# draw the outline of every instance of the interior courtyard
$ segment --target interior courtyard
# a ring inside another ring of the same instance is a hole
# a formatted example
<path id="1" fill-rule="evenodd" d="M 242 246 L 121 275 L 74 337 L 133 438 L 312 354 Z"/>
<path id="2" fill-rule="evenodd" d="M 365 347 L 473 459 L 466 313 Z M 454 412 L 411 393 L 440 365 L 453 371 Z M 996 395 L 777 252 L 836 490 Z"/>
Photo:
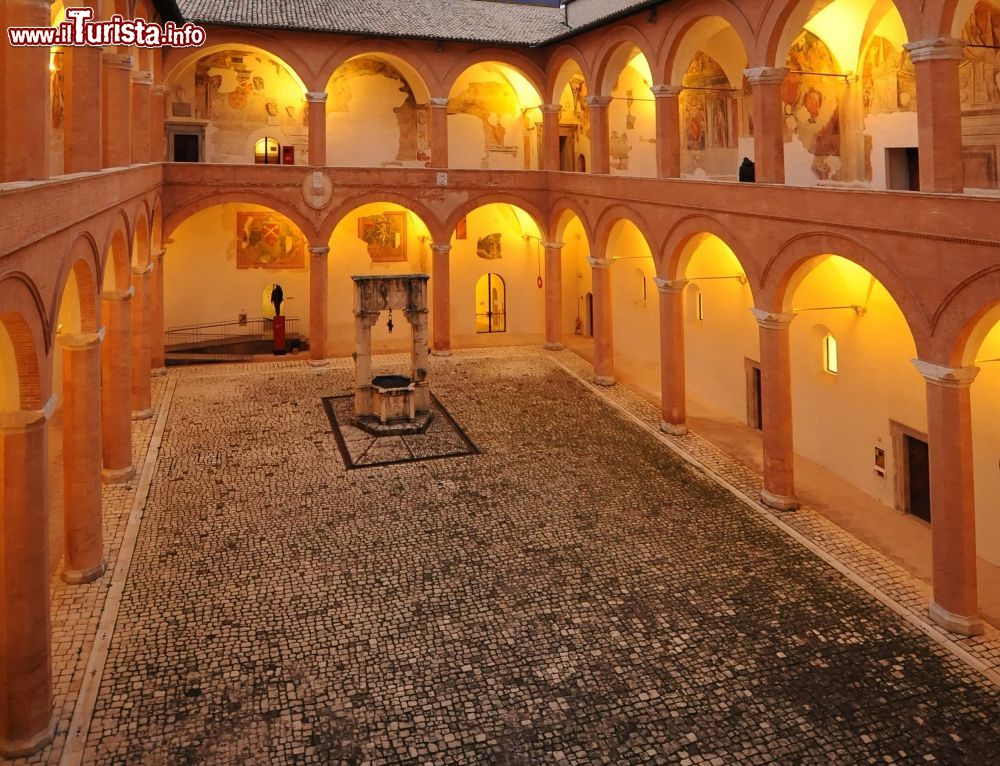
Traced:
<path id="1" fill-rule="evenodd" d="M 252 3 L 105 0 L 94 15 L 199 24 L 208 32 L 203 47 L 0 46 L 0 761 L 15 763 L 987 763 L 1000 744 L 1000 189 L 1000 7 L 989 0 L 859 0 L 509 3 L 478 0 L 298 4 L 303 16 L 283 19 Z M 374 395 L 417 397 L 425 424 L 390 432 L 361 428 L 358 405 Z M 61 25 L 71 4 L 13 0 L 0 8 L 5 28 Z M 378 285 L 407 283 L 409 294 L 394 304 Z M 380 307 L 362 306 L 363 283 L 383 292 Z"/>

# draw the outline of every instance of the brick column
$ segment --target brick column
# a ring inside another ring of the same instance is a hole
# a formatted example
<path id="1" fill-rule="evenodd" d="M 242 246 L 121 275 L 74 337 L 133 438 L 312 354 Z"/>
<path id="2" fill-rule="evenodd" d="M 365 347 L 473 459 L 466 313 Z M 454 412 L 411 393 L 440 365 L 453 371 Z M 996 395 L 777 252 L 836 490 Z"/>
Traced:
<path id="1" fill-rule="evenodd" d="M 592 268 L 593 320 L 593 352 L 594 382 L 603 386 L 615 385 L 614 368 L 612 309 L 611 279 L 610 268 L 613 260 L 590 257 L 588 260 Z"/>
<path id="2" fill-rule="evenodd" d="M 153 415 L 151 384 L 150 304 L 153 263 L 149 262 L 146 266 L 133 266 L 131 271 L 132 275 L 133 299 L 131 303 L 131 346 L 130 350 L 131 370 L 131 407 L 133 420 L 147 419 Z"/>
<path id="3" fill-rule="evenodd" d="M 324 92 L 306 92 L 306 98 L 308 105 L 308 121 L 309 139 L 308 160 L 310 165 L 317 166 L 327 166 L 327 139 L 326 106 L 328 94 Z"/>
<path id="4" fill-rule="evenodd" d="M 784 117 L 780 92 L 781 86 L 789 71 L 785 67 L 773 68 L 764 67 L 748 69 L 744 72 L 748 79 L 752 88 L 752 109 L 754 128 L 755 178 L 758 183 L 768 183 L 783 184 L 785 180 L 783 124 Z"/>
<path id="5" fill-rule="evenodd" d="M 662 178 L 679 178 L 681 150 L 680 137 L 679 96 L 682 90 L 682 86 L 668 85 L 658 85 L 651 88 L 655 98 L 656 116 L 656 145 L 657 175 Z"/>
<path id="6" fill-rule="evenodd" d="M 101 436 L 101 346 L 104 336 L 103 328 L 95 333 L 56 336 L 62 349 L 64 402 L 63 412 L 64 563 L 62 577 L 66 582 L 76 584 L 90 582 L 100 577 L 107 567 L 103 554 L 102 527 Z"/>
<path id="7" fill-rule="evenodd" d="M 964 41 L 951 38 L 936 38 L 904 44 L 914 65 L 916 74 L 920 190 L 926 192 L 962 192 L 964 188 L 964 172 L 960 105 L 959 66 L 964 56 Z"/>
<path id="8" fill-rule="evenodd" d="M 150 96 L 149 161 L 154 162 L 161 162 L 165 160 L 165 149 L 164 126 L 165 118 L 166 88 L 162 85 L 155 85 L 151 87 Z"/>
<path id="9" fill-rule="evenodd" d="M 103 478 L 106 483 L 127 483 L 135 474 L 131 451 L 131 414 L 130 303 L 135 290 L 131 287 L 123 291 L 104 291 L 102 298 L 102 320 L 106 333 L 102 348 L 102 436 Z"/>
<path id="10" fill-rule="evenodd" d="M 0 112 L 3 116 L 0 126 L 0 182 L 47 178 L 49 174 L 48 138 L 50 121 L 49 100 L 45 95 L 49 93 L 49 47 L 11 47 L 7 39 L 7 28 L 13 26 L 49 27 L 51 10 L 48 0 L 6 0 L 0 7 L 0 33 L 4 36 L 0 47 Z"/>
<path id="11" fill-rule="evenodd" d="M 309 333 L 309 353 L 311 366 L 327 365 L 327 351 L 326 347 L 328 319 L 328 255 L 330 250 L 329 246 L 310 246 L 309 250 L 311 254 L 309 278 L 310 300 Z"/>
<path id="12" fill-rule="evenodd" d="M 439 356 L 450 356 L 450 256 L 451 244 L 433 244 L 432 271 L 431 281 L 433 305 L 432 326 L 432 354 Z"/>
<path id="13" fill-rule="evenodd" d="M 101 52 L 100 48 L 74 47 L 64 49 L 66 87 L 64 129 L 64 169 L 67 174 L 100 170 L 102 166 L 100 152 L 96 151 L 102 140 L 102 118 L 101 111 L 102 83 Z"/>
<path id="14" fill-rule="evenodd" d="M 130 160 L 130 80 L 133 62 L 132 56 L 105 51 L 102 56 L 103 108 L 102 113 L 102 147 L 103 167 L 108 168 L 128 165 Z"/>
<path id="15" fill-rule="evenodd" d="M 671 435 L 682 435 L 687 433 L 686 418 L 685 347 L 683 313 L 685 280 L 669 280 L 654 278 L 660 297 L 660 354 L 661 376 L 661 430 Z"/>
<path id="16" fill-rule="evenodd" d="M 559 350 L 563 348 L 562 335 L 562 268 L 561 255 L 563 246 L 563 242 L 541 242 L 545 255 L 545 278 L 544 282 L 545 296 L 545 339 L 544 348 L 551 350 Z"/>
<path id="17" fill-rule="evenodd" d="M 587 96 L 585 100 L 590 116 L 591 140 L 591 173 L 598 174 L 610 174 L 610 138 L 608 118 L 608 108 L 612 100 L 610 96 Z"/>
<path id="18" fill-rule="evenodd" d="M 53 397 L 43 410 L 0 412 L 0 457 L 3 483 L 0 509 L 0 538 L 3 542 L 3 575 L 0 579 L 0 754 L 10 757 L 31 754 L 51 741 L 53 730 L 51 660 L 50 653 L 51 637 L 49 595 L 48 481 L 47 422 L 56 404 Z"/>
<path id="19" fill-rule="evenodd" d="M 979 367 L 948 368 L 914 359 L 914 363 L 926 382 L 931 506 L 933 595 L 929 610 L 931 619 L 949 631 L 967 636 L 978 635 L 983 629 L 978 610 L 975 525 L 975 493 L 973 467 L 970 387 Z"/>
<path id="20" fill-rule="evenodd" d="M 794 495 L 794 466 L 789 329 L 794 314 L 775 313 L 755 308 L 751 310 L 759 324 L 760 351 L 764 485 L 760 497 L 764 504 L 779 510 L 793 510 L 798 508 L 798 502 Z"/>
<path id="21" fill-rule="evenodd" d="M 131 71 L 130 75 L 131 87 L 131 107 L 130 160 L 132 164 L 149 162 L 150 142 L 150 103 L 153 78 L 151 72 Z"/>
<path id="22" fill-rule="evenodd" d="M 542 143 L 541 170 L 560 171 L 559 131 L 559 118 L 562 108 L 559 104 L 545 104 L 541 106 L 542 118 Z"/>
<path id="23" fill-rule="evenodd" d="M 149 300 L 149 334 L 151 375 L 156 376 L 165 374 L 165 359 L 164 332 L 165 328 L 164 309 L 164 276 L 163 269 L 166 250 L 162 248 L 151 251 L 152 267 Z"/>
<path id="24" fill-rule="evenodd" d="M 430 98 L 428 111 L 429 123 L 431 159 L 428 167 L 437 168 L 449 168 L 448 135 L 448 114 L 447 110 L 449 98 Z"/>

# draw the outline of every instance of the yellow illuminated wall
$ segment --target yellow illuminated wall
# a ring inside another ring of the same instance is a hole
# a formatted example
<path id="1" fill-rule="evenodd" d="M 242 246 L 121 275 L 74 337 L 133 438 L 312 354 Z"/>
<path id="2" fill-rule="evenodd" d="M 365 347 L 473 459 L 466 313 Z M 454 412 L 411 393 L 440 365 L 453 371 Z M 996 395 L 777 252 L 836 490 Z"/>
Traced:
<path id="1" fill-rule="evenodd" d="M 997 323 L 985 339 L 975 357 L 980 371 L 971 388 L 975 486 L 977 541 L 979 555 L 995 564 L 1000 564 L 1000 360 L 1000 323 Z"/>
<path id="2" fill-rule="evenodd" d="M 616 373 L 626 380 L 639 382 L 650 379 L 659 380 L 659 302 L 657 289 L 652 280 L 655 276 L 655 267 L 649 247 L 638 228 L 629 221 L 620 221 L 612 230 L 607 246 L 606 257 L 614 261 L 611 267 L 613 334 Z"/>
<path id="3" fill-rule="evenodd" d="M 579 218 L 573 216 L 566 225 L 561 235 L 563 246 L 561 259 L 562 265 L 562 296 L 563 333 L 568 337 L 576 335 L 584 337 L 587 331 L 587 311 L 586 294 L 592 291 L 592 281 L 591 268 L 588 261 L 590 250 L 588 241 Z M 580 331 L 577 333 L 577 317 L 580 321 Z"/>

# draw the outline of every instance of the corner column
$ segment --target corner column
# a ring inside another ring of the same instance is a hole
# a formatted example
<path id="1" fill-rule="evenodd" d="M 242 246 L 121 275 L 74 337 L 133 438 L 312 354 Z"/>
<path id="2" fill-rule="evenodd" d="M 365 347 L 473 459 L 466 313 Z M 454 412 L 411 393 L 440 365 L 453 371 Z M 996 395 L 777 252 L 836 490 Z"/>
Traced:
<path id="1" fill-rule="evenodd" d="M 106 334 L 102 347 L 102 432 L 103 478 L 106 483 L 126 483 L 133 477 L 135 472 L 131 452 L 131 416 L 130 305 L 134 292 L 133 287 L 120 291 L 105 291 L 102 296 L 102 319 Z"/>
<path id="2" fill-rule="evenodd" d="M 608 96 L 587 96 L 585 100 L 590 116 L 591 138 L 591 173 L 598 174 L 610 174 L 610 139 L 608 113 L 608 109 L 612 99 Z"/>
<path id="3" fill-rule="evenodd" d="M 309 92 L 305 93 L 308 104 L 308 161 L 311 166 L 327 166 L 327 144 L 326 103 L 329 95 L 325 92 Z"/>
<path id="4" fill-rule="evenodd" d="M 150 286 L 149 332 L 151 375 L 156 376 L 165 374 L 165 346 L 164 333 L 165 329 L 164 308 L 164 280 L 163 267 L 166 250 L 162 248 L 151 251 L 152 267 Z"/>
<path id="5" fill-rule="evenodd" d="M 613 262 L 611 259 L 602 259 L 591 257 L 587 259 L 592 268 L 593 314 L 593 351 L 594 383 L 604 386 L 611 386 L 615 384 L 614 367 L 611 280 L 610 268 Z"/>
<path id="6" fill-rule="evenodd" d="M 3 40 L 0 46 L 0 93 L 3 97 L 4 119 L 0 126 L 0 182 L 43 179 L 49 176 L 48 145 L 50 115 L 47 95 L 49 91 L 49 47 L 15 47 L 8 45 L 7 28 L 16 26 L 51 27 L 51 6 L 47 0 L 8 0 L 0 6 Z"/>
<path id="7" fill-rule="evenodd" d="M 66 103 L 64 127 L 64 169 L 67 174 L 100 170 L 102 166 L 100 153 L 94 149 L 101 144 L 102 130 L 101 102 L 102 94 L 102 57 L 100 48 L 74 47 L 66 50 L 63 57 L 66 61 Z"/>
<path id="8" fill-rule="evenodd" d="M 448 98 L 432 97 L 429 101 L 429 108 L 428 112 L 429 122 L 431 158 L 429 168 L 445 168 L 449 167 L 448 146 Z"/>
<path id="9" fill-rule="evenodd" d="M 102 161 L 105 168 L 124 166 L 129 164 L 130 156 L 130 83 L 133 61 L 131 56 L 106 51 L 102 56 L 102 85 L 103 95 L 102 118 Z"/>
<path id="10" fill-rule="evenodd" d="M 105 334 L 103 328 L 94 333 L 56 336 L 62 349 L 64 401 L 63 410 L 64 548 L 63 580 L 72 584 L 88 583 L 98 578 L 105 572 L 106 562 L 103 555 L 101 462 L 101 345 Z"/>
<path id="11" fill-rule="evenodd" d="M 978 367 L 949 368 L 914 359 L 914 364 L 926 382 L 929 454 L 932 545 L 933 595 L 928 614 L 934 622 L 952 632 L 967 636 L 977 635 L 984 631 L 978 610 L 975 526 L 975 498 L 970 397 L 970 386 L 979 371 Z"/>
<path id="12" fill-rule="evenodd" d="M 963 162 L 959 75 L 959 66 L 964 57 L 964 41 L 952 38 L 935 38 L 903 44 L 915 67 L 917 90 L 917 112 L 920 190 L 926 192 L 952 192 L 961 193 L 964 189 L 964 167 Z"/>
<path id="13" fill-rule="evenodd" d="M 49 570 L 47 422 L 56 404 L 53 397 L 42 410 L 0 412 L 0 459 L 3 463 L 0 514 L 0 537 L 3 541 L 5 574 L 0 579 L 0 755 L 14 757 L 32 754 L 50 742 L 53 736 Z"/>
<path id="14" fill-rule="evenodd" d="M 783 67 L 762 67 L 743 70 L 752 88 L 752 110 L 754 125 L 755 178 L 758 183 L 768 183 L 781 184 L 785 183 L 783 123 L 783 113 L 780 88 L 789 71 Z"/>
<path id="15" fill-rule="evenodd" d="M 562 335 L 562 269 L 561 254 L 563 246 L 563 242 L 541 242 L 545 255 L 545 279 L 544 283 L 545 297 L 545 339 L 544 348 L 551 350 L 559 350 L 563 348 Z"/>
<path id="16" fill-rule="evenodd" d="M 328 255 L 330 250 L 329 246 L 310 246 L 309 250 L 311 255 L 309 277 L 310 301 L 309 332 L 309 346 L 310 366 L 320 366 L 327 364 L 328 284 Z"/>
<path id="17" fill-rule="evenodd" d="M 673 435 L 687 434 L 686 419 L 685 347 L 683 316 L 683 291 L 687 284 L 687 280 L 669 280 L 654 278 L 660 297 L 660 355 L 661 377 L 661 431 Z"/>
<path id="18" fill-rule="evenodd" d="M 680 178 L 680 133 L 679 96 L 683 88 L 675 85 L 658 85 L 651 88 L 655 98 L 656 120 L 656 147 L 657 175 L 662 178 Z"/>
<path id="19" fill-rule="evenodd" d="M 432 353 L 437 356 L 450 356 L 450 256 L 451 244 L 433 244 L 432 273 L 431 281 L 432 285 L 433 317 Z"/>
<path id="20" fill-rule="evenodd" d="M 795 314 L 772 312 L 755 308 L 751 310 L 759 324 L 760 352 L 764 484 L 760 497 L 764 504 L 778 510 L 795 510 L 800 506 L 794 495 L 794 465 L 789 328 Z"/>
<path id="21" fill-rule="evenodd" d="M 162 162 L 165 158 L 164 133 L 166 93 L 166 88 L 162 85 L 155 85 L 151 87 L 150 96 L 149 161 L 154 162 Z"/>
<path id="22" fill-rule="evenodd" d="M 559 104 L 543 104 L 540 108 L 542 115 L 542 145 L 541 169 L 549 171 L 560 171 L 559 135 L 559 118 L 562 108 Z"/>
<path id="23" fill-rule="evenodd" d="M 150 128 L 151 112 L 150 103 L 153 78 L 152 73 L 139 71 L 130 71 L 131 89 L 131 107 L 130 160 L 132 164 L 150 162 Z"/>
<path id="24" fill-rule="evenodd" d="M 147 419 L 153 415 L 151 384 L 150 304 L 153 263 L 151 262 L 143 266 L 133 266 L 131 271 L 132 279 L 133 298 L 131 305 L 130 359 L 131 363 L 131 407 L 133 420 Z"/>

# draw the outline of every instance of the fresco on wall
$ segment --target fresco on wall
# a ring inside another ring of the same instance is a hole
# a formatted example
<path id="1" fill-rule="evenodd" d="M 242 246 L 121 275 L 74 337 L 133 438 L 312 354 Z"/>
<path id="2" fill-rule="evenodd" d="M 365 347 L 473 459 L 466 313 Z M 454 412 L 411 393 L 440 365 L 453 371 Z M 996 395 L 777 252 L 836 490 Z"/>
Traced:
<path id="1" fill-rule="evenodd" d="M 736 113 L 736 100 L 732 93 L 732 87 L 723 69 L 713 58 L 702 51 L 697 51 L 682 81 L 684 88 L 679 97 L 684 132 L 685 148 L 692 152 L 712 148 L 731 148 L 735 146 L 735 137 L 731 119 Z"/>
<path id="2" fill-rule="evenodd" d="M 787 144 L 797 137 L 807 151 L 815 156 L 810 169 L 820 179 L 838 180 L 840 164 L 840 126 L 839 105 L 844 94 L 846 83 L 842 77 L 828 76 L 839 72 L 834 58 L 825 44 L 811 32 L 803 31 L 791 45 L 786 62 L 789 72 L 781 87 L 784 116 L 784 139 Z"/>
<path id="3" fill-rule="evenodd" d="M 407 257 L 406 220 L 407 214 L 403 212 L 387 212 L 370 216 L 363 216 L 358 219 L 358 237 L 367 243 L 367 252 L 373 263 L 398 262 L 405 262 Z"/>
<path id="4" fill-rule="evenodd" d="M 502 258 L 501 243 L 501 233 L 494 233 L 485 236 L 477 241 L 477 256 L 484 259 L 491 260 Z"/>
<path id="5" fill-rule="evenodd" d="M 974 46 L 965 48 L 965 59 L 959 68 L 961 106 L 963 122 L 963 153 L 966 187 L 998 189 L 998 154 L 1000 150 L 1000 8 L 987 2 L 978 2 L 964 25 L 962 37 Z"/>
<path id="6" fill-rule="evenodd" d="M 54 59 L 50 67 L 50 90 L 51 124 L 52 128 L 59 130 L 63 127 L 64 113 L 64 95 L 65 81 L 64 72 L 61 65 L 63 53 L 54 54 Z"/>
<path id="7" fill-rule="evenodd" d="M 383 77 L 396 83 L 400 92 L 406 96 L 404 102 L 393 109 L 399 127 L 399 144 L 395 161 L 430 161 L 430 143 L 428 123 L 428 104 L 418 104 L 410 85 L 403 74 L 390 63 L 372 58 L 351 59 L 339 67 L 330 81 L 327 108 L 328 113 L 346 113 L 351 111 L 351 104 L 359 78 L 370 77 Z"/>
<path id="8" fill-rule="evenodd" d="M 623 170 L 628 170 L 628 163 L 631 146 L 629 142 L 628 134 L 624 130 L 620 132 L 614 130 L 610 132 L 609 141 L 610 162 L 613 169 Z"/>
<path id="9" fill-rule="evenodd" d="M 863 101 L 866 114 L 877 114 L 912 111 L 916 111 L 916 81 L 915 70 L 908 53 L 902 47 L 898 47 L 884 37 L 874 36 L 868 46 L 863 57 L 862 70 Z"/>
<path id="10" fill-rule="evenodd" d="M 570 109 L 574 120 L 580 127 L 580 129 L 586 137 L 590 138 L 590 117 L 589 110 L 586 104 L 586 100 L 588 93 L 586 82 L 581 75 L 575 75 L 570 78 L 568 85 L 570 96 Z"/>
<path id="11" fill-rule="evenodd" d="M 502 123 L 502 117 L 520 117 L 521 109 L 517 94 L 508 82 L 471 82 L 462 93 L 449 99 L 448 114 L 468 114 L 477 117 L 482 123 L 486 151 L 517 155 L 518 146 L 507 146 L 505 139 L 506 131 Z"/>
<path id="12" fill-rule="evenodd" d="M 305 240 L 298 228 L 289 220 L 283 216 L 270 212 L 236 212 L 237 269 L 305 269 Z"/>

